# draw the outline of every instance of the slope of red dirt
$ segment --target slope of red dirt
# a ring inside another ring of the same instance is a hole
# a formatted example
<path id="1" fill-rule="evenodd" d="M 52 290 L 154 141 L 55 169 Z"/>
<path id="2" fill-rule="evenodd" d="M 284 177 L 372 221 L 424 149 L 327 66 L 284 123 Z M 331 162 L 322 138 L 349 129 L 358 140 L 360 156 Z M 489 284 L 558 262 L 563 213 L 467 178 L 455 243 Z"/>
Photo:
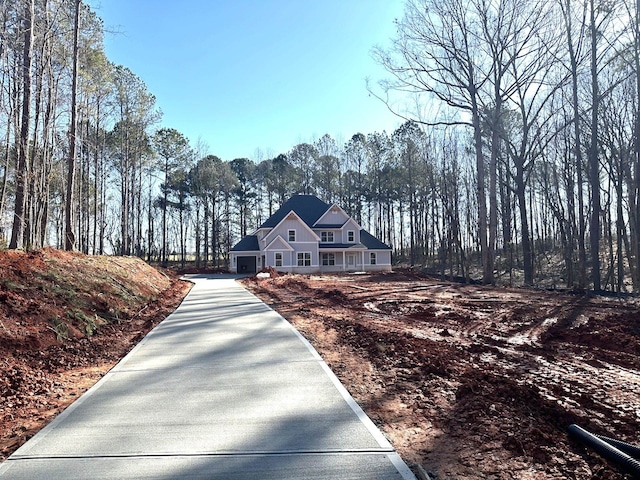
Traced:
<path id="1" fill-rule="evenodd" d="M 0 460 L 3 460 L 33 435 L 100 378 L 156 325 L 177 307 L 192 285 L 181 281 L 172 272 L 163 273 L 132 257 L 89 256 L 49 249 L 28 253 L 13 251 L 0 251 Z"/>
<path id="2" fill-rule="evenodd" d="M 244 284 L 296 326 L 317 349 L 366 412 L 377 423 L 406 461 L 420 465 L 436 479 L 626 479 L 619 469 L 567 437 L 566 428 L 573 422 L 591 431 L 640 444 L 640 310 L 637 298 L 614 298 L 547 291 L 477 286 L 444 282 L 412 274 L 393 273 L 384 275 L 286 276 L 245 280 Z"/>

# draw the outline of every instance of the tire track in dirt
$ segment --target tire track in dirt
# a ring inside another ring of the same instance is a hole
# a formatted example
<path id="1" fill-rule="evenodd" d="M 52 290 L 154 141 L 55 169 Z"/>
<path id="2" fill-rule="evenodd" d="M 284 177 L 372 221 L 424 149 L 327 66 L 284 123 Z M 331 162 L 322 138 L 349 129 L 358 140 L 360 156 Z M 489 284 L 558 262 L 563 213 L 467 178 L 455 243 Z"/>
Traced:
<path id="1" fill-rule="evenodd" d="M 292 275 L 262 280 L 249 280 L 245 283 L 285 316 L 313 343 L 360 404 L 380 426 L 407 461 L 419 463 L 440 479 L 514 478 L 531 479 L 561 478 L 588 479 L 624 479 L 613 467 L 568 439 L 565 430 L 570 423 L 580 423 L 588 429 L 638 443 L 640 383 L 640 317 L 636 300 L 455 284 L 399 274 L 379 275 L 309 277 Z"/>

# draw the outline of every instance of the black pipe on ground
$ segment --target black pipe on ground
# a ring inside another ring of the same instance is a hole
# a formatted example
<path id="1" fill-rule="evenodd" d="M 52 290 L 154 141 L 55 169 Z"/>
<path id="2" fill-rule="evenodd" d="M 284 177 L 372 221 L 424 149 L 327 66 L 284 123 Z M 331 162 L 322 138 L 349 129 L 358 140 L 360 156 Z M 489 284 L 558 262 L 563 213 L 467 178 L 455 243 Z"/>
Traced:
<path id="1" fill-rule="evenodd" d="M 576 425 L 573 424 L 568 427 L 568 433 L 581 442 L 594 450 L 603 457 L 617 464 L 628 473 L 632 475 L 635 479 L 640 480 L 640 462 L 607 442 Z"/>
<path id="2" fill-rule="evenodd" d="M 606 436 L 595 434 L 595 436 L 613 446 L 619 450 L 636 459 L 640 461 L 640 447 L 623 441 L 611 438 Z"/>

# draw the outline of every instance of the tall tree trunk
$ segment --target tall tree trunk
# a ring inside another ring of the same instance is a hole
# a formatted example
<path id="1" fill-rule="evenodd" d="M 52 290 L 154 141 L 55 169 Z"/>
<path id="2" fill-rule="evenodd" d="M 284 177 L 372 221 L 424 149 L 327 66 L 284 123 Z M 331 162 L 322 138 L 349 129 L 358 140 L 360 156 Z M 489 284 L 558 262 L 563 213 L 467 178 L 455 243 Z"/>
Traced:
<path id="1" fill-rule="evenodd" d="M 489 236 L 487 258 L 488 256 L 488 264 L 487 268 L 493 272 L 495 267 L 495 252 L 497 240 L 497 227 L 498 223 L 497 204 L 497 165 L 501 134 L 500 126 L 501 122 L 500 117 L 502 116 L 499 109 L 496 114 L 496 123 L 493 127 L 492 137 L 491 154 L 489 165 Z M 497 108 L 501 109 L 501 103 Z"/>
<path id="2" fill-rule="evenodd" d="M 415 230 L 416 212 L 414 196 L 415 196 L 413 187 L 411 187 L 409 198 L 409 215 L 410 237 L 410 266 L 414 266 L 416 262 L 415 247 Z"/>
<path id="3" fill-rule="evenodd" d="M 97 252 L 98 217 L 98 208 L 100 195 L 99 194 L 99 174 L 100 144 L 100 97 L 98 96 L 96 103 L 96 111 L 94 135 L 94 178 L 93 185 L 92 234 L 92 253 L 94 256 Z"/>
<path id="4" fill-rule="evenodd" d="M 571 160 L 570 154 L 571 148 L 566 148 L 566 154 L 563 171 L 563 181 L 565 185 L 565 189 L 567 198 L 567 210 L 565 228 L 566 232 L 565 255 L 565 267 L 567 272 L 566 281 L 567 288 L 575 287 L 576 283 L 575 267 L 574 263 L 576 223 L 575 198 L 575 181 L 572 166 L 576 166 Z M 559 219 L 560 222 L 564 221 Z"/>
<path id="5" fill-rule="evenodd" d="M 148 208 L 147 217 L 148 233 L 147 237 L 148 249 L 148 254 L 147 256 L 148 262 L 151 262 L 152 260 L 155 248 L 154 235 L 154 226 L 152 214 L 152 201 L 153 195 L 151 190 L 153 182 L 152 181 L 152 177 L 153 173 L 151 167 L 149 170 L 149 179 L 148 183 L 149 187 L 147 210 Z"/>
<path id="6" fill-rule="evenodd" d="M 203 236 L 203 264 L 204 268 L 207 268 L 209 260 L 209 206 L 208 195 L 203 195 L 203 204 L 204 208 L 203 217 L 203 230 L 202 228 Z"/>
<path id="7" fill-rule="evenodd" d="M 32 137 L 29 143 L 32 149 L 31 162 L 31 169 L 32 173 L 29 177 L 28 182 L 28 195 L 25 203 L 24 224 L 24 236 L 26 244 L 31 248 L 39 248 L 37 239 L 38 224 L 39 196 L 41 192 L 40 186 L 41 174 L 43 170 L 43 161 L 41 158 L 44 153 L 40 146 L 39 141 L 40 121 L 42 102 L 42 96 L 44 80 L 44 58 L 46 54 L 47 38 L 45 37 L 38 49 L 40 51 L 34 55 L 35 59 L 34 71 L 35 77 L 33 109 L 33 127 Z M 46 21 L 45 28 L 48 28 L 48 15 Z M 47 9 L 47 2 L 45 1 L 44 8 Z M 43 133 L 46 127 L 43 124 Z M 37 61 L 39 56 L 40 62 Z"/>
<path id="8" fill-rule="evenodd" d="M 600 260 L 599 256 L 600 248 L 600 215 L 601 211 L 598 148 L 598 115 L 600 100 L 597 58 L 597 40 L 599 33 L 596 26 L 595 17 L 596 11 L 595 0 L 590 0 L 591 62 L 591 90 L 592 98 L 591 121 L 591 135 L 588 159 L 589 159 L 589 176 L 591 195 L 591 210 L 590 227 L 591 273 L 594 291 L 601 291 Z"/>
<path id="9" fill-rule="evenodd" d="M 486 176 L 485 169 L 485 161 L 482 149 L 482 133 L 478 108 L 474 94 L 472 96 L 472 121 L 474 133 L 474 142 L 476 161 L 477 179 L 478 223 L 478 229 L 483 272 L 483 278 L 482 280 L 484 284 L 492 284 L 494 280 L 493 273 L 493 266 L 490 257 L 487 233 L 487 211 L 485 187 L 485 180 Z"/>
<path id="10" fill-rule="evenodd" d="M 623 204 L 623 170 L 621 166 L 621 162 L 618 162 L 616 184 L 615 188 L 616 190 L 616 238 L 617 280 L 617 291 L 620 292 L 625 290 L 624 285 L 624 260 L 623 245 L 622 245 L 625 227 L 624 223 Z"/>
<path id="11" fill-rule="evenodd" d="M 136 209 L 135 255 L 138 257 L 143 258 L 143 253 L 145 249 L 144 245 L 143 228 L 143 205 L 141 192 L 143 191 L 143 169 L 141 165 L 137 180 L 137 195 L 135 195 Z"/>
<path id="12" fill-rule="evenodd" d="M 74 250 L 76 246 L 76 242 L 73 225 L 73 210 L 76 160 L 77 108 L 78 53 L 79 43 L 79 24 L 80 6 L 81 0 L 75 0 L 74 27 L 73 64 L 71 102 L 71 121 L 69 137 L 69 154 L 67 174 L 67 181 L 65 205 L 65 250 Z"/>
<path id="13" fill-rule="evenodd" d="M 634 281 L 634 292 L 640 292 L 640 186 L 640 98 L 636 97 L 635 101 L 636 107 L 634 122 L 634 184 L 632 188 L 636 204 L 631 206 L 631 218 L 635 218 L 635 225 L 631 227 L 631 233 L 636 232 L 634 244 L 631 249 L 633 253 L 630 257 L 635 259 L 635 271 L 632 272 L 632 278 Z M 635 9 L 634 42 L 634 64 L 636 84 L 636 96 L 640 95 L 640 0 L 636 0 Z M 634 268 L 630 264 L 630 268 Z"/>
<path id="14" fill-rule="evenodd" d="M 515 191 L 518 202 L 521 224 L 521 230 L 523 259 L 524 281 L 524 285 L 533 285 L 534 268 L 533 267 L 533 254 L 530 230 L 530 223 L 528 218 L 526 194 L 525 186 L 523 162 L 516 166 L 516 174 L 515 179 L 516 187 Z"/>
<path id="15" fill-rule="evenodd" d="M 27 183 L 30 171 L 29 150 L 28 142 L 29 138 L 30 111 L 31 99 L 31 75 L 34 31 L 33 26 L 35 0 L 25 1 L 25 13 L 23 21 L 24 29 L 24 45 L 22 66 L 23 70 L 22 75 L 23 91 L 20 136 L 18 144 L 18 158 L 16 176 L 16 188 L 13 224 L 9 248 L 14 249 L 24 246 L 24 218 L 27 195 Z"/>
<path id="16" fill-rule="evenodd" d="M 179 225 L 180 244 L 181 260 L 181 265 L 184 270 L 186 260 L 186 246 L 185 235 L 186 237 L 184 222 L 184 199 L 183 194 L 181 191 L 179 194 Z"/>
<path id="17" fill-rule="evenodd" d="M 201 264 L 201 246 L 202 238 L 201 230 L 202 226 L 200 222 L 200 216 L 201 212 L 200 199 L 196 200 L 195 212 L 196 216 L 195 221 L 195 256 L 196 268 L 200 268 Z"/>
<path id="18" fill-rule="evenodd" d="M 168 264 L 167 245 L 167 213 L 168 193 L 169 171 L 169 157 L 165 158 L 164 171 L 164 178 L 165 184 L 163 190 L 162 220 L 162 266 L 166 268 Z"/>
<path id="19" fill-rule="evenodd" d="M 7 120 L 6 132 L 5 141 L 5 147 L 3 150 L 4 159 L 5 159 L 3 167 L 3 173 L 0 190 L 0 214 L 4 213 L 5 207 L 5 203 L 8 180 L 8 174 L 10 163 L 11 144 L 10 140 L 11 136 L 11 115 L 7 115 Z"/>
<path id="20" fill-rule="evenodd" d="M 563 11 L 565 19 L 565 25 L 567 33 L 567 41 L 571 72 L 572 104 L 572 120 L 574 135 L 574 148 L 577 182 L 578 213 L 576 215 L 578 235 L 578 265 L 577 286 L 580 288 L 586 288 L 586 259 L 585 236 L 584 205 L 582 189 L 583 181 L 582 173 L 583 169 L 582 146 L 582 130 L 580 124 L 578 73 L 578 60 L 573 42 L 572 21 L 571 0 L 566 0 Z M 574 224 L 570 227 L 574 230 Z"/>
<path id="21" fill-rule="evenodd" d="M 219 265 L 219 254 L 218 256 L 220 242 L 219 221 L 216 220 L 216 204 L 215 195 L 213 195 L 211 201 L 211 226 L 212 230 L 211 235 L 212 264 L 216 269 Z"/>

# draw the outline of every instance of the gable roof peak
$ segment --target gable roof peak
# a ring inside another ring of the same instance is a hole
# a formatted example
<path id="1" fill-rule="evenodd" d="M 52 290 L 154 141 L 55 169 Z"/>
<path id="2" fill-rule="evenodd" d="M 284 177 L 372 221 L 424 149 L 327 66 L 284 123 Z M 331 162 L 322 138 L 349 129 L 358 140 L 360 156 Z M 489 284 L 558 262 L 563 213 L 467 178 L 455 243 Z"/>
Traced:
<path id="1" fill-rule="evenodd" d="M 272 228 L 279 224 L 291 211 L 295 212 L 302 221 L 310 227 L 331 207 L 326 203 L 314 195 L 309 195 L 297 194 L 288 199 L 279 209 L 260 226 L 260 228 Z"/>

